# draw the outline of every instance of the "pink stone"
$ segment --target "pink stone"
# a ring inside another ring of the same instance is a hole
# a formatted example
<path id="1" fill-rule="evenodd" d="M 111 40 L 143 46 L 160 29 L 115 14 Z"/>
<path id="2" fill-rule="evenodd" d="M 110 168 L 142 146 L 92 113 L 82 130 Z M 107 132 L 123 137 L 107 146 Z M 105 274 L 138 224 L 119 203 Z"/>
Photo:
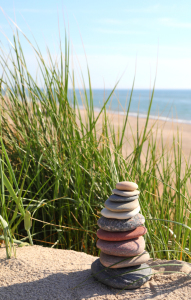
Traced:
<path id="1" fill-rule="evenodd" d="M 97 247 L 103 252 L 110 255 L 127 257 L 134 256 L 138 255 L 144 251 L 145 246 L 145 242 L 143 237 L 141 235 L 140 237 L 133 239 L 125 241 L 114 241 L 116 242 L 111 241 L 107 241 L 99 239 L 98 239 L 97 243 Z"/>
<path id="2" fill-rule="evenodd" d="M 147 230 L 144 226 L 140 226 L 135 229 L 130 231 L 118 232 L 112 232 L 106 231 L 102 229 L 99 229 L 97 232 L 97 237 L 102 240 L 111 241 L 123 241 L 133 239 L 143 235 L 146 234 Z"/>

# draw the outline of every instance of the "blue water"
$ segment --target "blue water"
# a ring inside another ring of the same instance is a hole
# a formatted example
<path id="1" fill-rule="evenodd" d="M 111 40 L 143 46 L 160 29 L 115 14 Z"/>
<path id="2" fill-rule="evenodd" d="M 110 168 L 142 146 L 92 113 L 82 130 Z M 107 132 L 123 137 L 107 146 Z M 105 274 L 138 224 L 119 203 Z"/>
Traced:
<path id="1" fill-rule="evenodd" d="M 155 90 L 154 95 L 153 102 L 150 115 L 151 118 L 157 118 L 169 121 L 173 119 L 176 122 L 183 123 L 187 123 L 191 124 L 191 90 Z M 137 116 L 138 113 L 141 118 L 146 116 L 152 91 L 146 90 L 134 90 L 129 115 L 133 116 Z M 112 111 L 116 113 L 124 114 L 127 109 L 129 101 L 131 90 L 116 90 L 106 106 L 108 110 Z M 96 110 L 100 110 L 104 102 L 107 98 L 111 92 L 111 90 L 100 90 L 96 89 L 98 90 L 93 90 L 93 96 L 94 106 Z M 82 105 L 80 94 L 84 97 L 83 91 L 77 91 L 77 97 L 80 105 Z M 72 97 L 71 91 L 69 93 Z M 88 95 L 89 98 L 89 92 Z"/>

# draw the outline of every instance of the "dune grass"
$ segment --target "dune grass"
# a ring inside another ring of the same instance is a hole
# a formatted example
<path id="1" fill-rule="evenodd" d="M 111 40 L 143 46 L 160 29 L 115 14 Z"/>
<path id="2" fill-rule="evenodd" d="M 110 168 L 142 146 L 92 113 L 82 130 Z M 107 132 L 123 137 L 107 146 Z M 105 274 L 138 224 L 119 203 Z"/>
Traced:
<path id="1" fill-rule="evenodd" d="M 171 151 L 167 151 L 163 142 L 159 153 L 157 146 L 157 135 L 148 129 L 149 116 L 154 94 L 154 87 L 151 96 L 145 126 L 142 132 L 137 126 L 137 134 L 133 136 L 133 152 L 125 159 L 123 155 L 123 147 L 133 91 L 133 86 L 128 102 L 128 106 L 123 126 L 118 129 L 114 128 L 106 110 L 106 106 L 116 87 L 106 101 L 97 116 L 94 111 L 93 94 L 89 72 L 89 86 L 83 89 L 82 97 L 86 118 L 82 115 L 76 93 L 74 73 L 69 74 L 69 42 L 65 39 L 65 53 L 60 46 L 60 62 L 53 60 L 49 51 L 49 64 L 45 62 L 39 48 L 31 44 L 35 52 L 39 67 L 40 77 L 44 85 L 42 89 L 36 78 L 32 77 L 26 64 L 18 33 L 13 38 L 13 46 L 8 56 L 1 48 L 0 62 L 3 69 L 3 74 L 0 80 L 1 116 L 1 173 L 0 192 L 1 199 L 0 214 L 6 225 L 0 222 L 2 230 L 1 238 L 6 240 L 6 245 L 13 246 L 15 240 L 18 243 L 28 242 L 48 246 L 81 251 L 94 255 L 98 254 L 96 243 L 97 220 L 100 216 L 99 212 L 118 181 L 129 180 L 137 182 L 139 186 L 141 211 L 146 220 L 145 226 L 149 229 L 146 238 L 146 247 L 152 258 L 191 260 L 191 240 L 190 197 L 188 189 L 190 182 L 191 167 L 188 160 L 183 172 L 181 168 L 183 158 L 181 150 L 181 137 L 178 131 L 174 138 Z M 73 86 L 73 96 L 69 98 L 68 84 L 70 79 Z M 141 158 L 143 154 L 143 144 L 148 142 L 147 151 L 144 155 L 144 163 Z M 101 119 L 102 126 L 98 131 L 97 124 Z M 32 227 L 28 226 L 32 219 Z M 28 215 L 28 221 L 24 220 Z"/>

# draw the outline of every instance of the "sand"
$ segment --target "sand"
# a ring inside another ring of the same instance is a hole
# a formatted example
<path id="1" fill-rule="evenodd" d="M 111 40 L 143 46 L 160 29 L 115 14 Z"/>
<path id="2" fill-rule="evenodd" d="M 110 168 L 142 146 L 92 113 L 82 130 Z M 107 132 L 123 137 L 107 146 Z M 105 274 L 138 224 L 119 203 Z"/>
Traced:
<path id="1" fill-rule="evenodd" d="M 157 134 L 159 152 L 161 147 L 161 133 L 162 131 L 163 140 L 167 150 L 170 151 L 172 145 L 173 137 L 173 133 L 176 137 L 178 128 L 180 135 L 182 139 L 182 145 L 181 149 L 183 154 L 187 160 L 191 152 L 191 140 L 190 142 L 191 134 L 191 125 L 184 123 L 177 123 L 176 120 L 169 121 L 161 120 L 160 119 L 156 120 L 150 118 L 148 123 L 148 127 L 147 132 L 152 128 L 152 133 Z M 123 151 L 123 155 L 125 156 L 130 154 L 134 148 L 133 145 L 133 134 L 136 138 L 137 132 L 137 118 L 135 117 L 129 116 L 124 137 Z M 108 111 L 107 116 L 111 123 L 115 128 L 117 136 L 117 127 L 122 128 L 126 116 L 120 115 L 117 113 L 112 113 Z M 144 125 L 145 127 L 146 118 L 141 118 L 140 116 L 139 121 L 139 133 L 143 133 Z M 98 132 L 102 130 L 100 130 L 102 122 L 102 117 L 99 118 L 98 124 L 96 128 Z M 85 110 L 81 110 L 82 118 L 85 121 Z M 147 142 L 145 142 L 143 149 L 146 154 Z M 98 112 L 95 112 L 95 116 L 98 117 Z M 176 140 L 176 146 L 178 143 Z"/>
<path id="2" fill-rule="evenodd" d="M 171 299 L 175 300 L 186 299 L 191 299 L 191 277 L 187 275 L 176 274 L 174 271 L 181 271 L 191 275 L 191 264 L 184 263 L 177 261 L 171 261 L 174 263 L 179 263 L 179 266 L 168 267 L 164 267 L 159 271 L 169 270 L 173 271 L 170 275 L 154 275 L 151 280 L 146 283 L 139 289 L 128 291 L 123 291 L 119 294 L 120 290 L 110 288 L 95 280 L 91 275 L 91 263 L 97 258 L 87 254 L 68 250 L 60 250 L 51 248 L 47 248 L 39 246 L 29 246 L 27 247 L 17 248 L 17 259 L 13 258 L 7 261 L 4 247 L 0 248 L 0 300 L 27 300 L 31 299 L 36 300 L 83 300 L 87 299 L 96 300 L 111 300 L 138 299 L 142 300 L 151 299 L 158 300 L 163 299 Z M 151 266 L 162 262 L 158 260 L 155 262 L 151 261 L 149 262 Z M 157 272 L 155 267 L 152 272 Z"/>
<path id="3" fill-rule="evenodd" d="M 173 137 L 175 137 L 174 141 L 176 148 L 176 156 L 179 150 L 181 153 L 181 178 L 183 179 L 185 176 L 185 171 L 187 174 L 190 167 L 190 160 L 189 158 L 191 154 L 191 125 L 184 123 L 177 123 L 176 120 L 168 121 L 158 119 L 156 120 L 150 118 L 148 122 L 147 133 L 149 132 L 148 139 L 152 137 L 156 138 L 156 154 L 155 161 L 158 165 L 159 170 L 162 171 L 163 167 L 161 157 L 163 157 L 164 161 L 168 158 L 168 167 L 171 166 L 171 175 L 174 181 L 176 180 L 175 171 L 176 167 L 174 161 L 175 161 L 174 152 L 173 141 Z M 137 128 L 137 118 L 135 117 L 129 116 L 125 131 L 123 142 L 122 153 L 125 159 L 131 155 L 135 149 L 133 136 L 137 140 L 137 131 L 139 132 L 139 136 L 143 134 L 144 129 L 146 121 L 146 118 L 139 117 L 138 124 L 138 131 Z M 116 137 L 116 142 L 120 134 L 117 132 L 121 132 L 125 119 L 125 115 L 121 115 L 117 113 L 112 113 L 108 111 L 106 116 L 114 128 Z M 146 140 L 143 145 L 142 153 L 141 158 L 142 163 L 145 164 L 148 145 L 148 140 Z M 102 129 L 102 117 L 101 115 L 96 125 L 96 129 L 97 133 L 101 135 Z M 82 119 L 85 123 L 86 115 L 86 110 L 81 110 Z M 187 179 L 187 188 L 189 193 L 191 193 L 191 182 Z M 160 181 L 158 183 L 159 191 L 162 195 L 163 189 L 163 185 Z M 149 151 L 150 154 L 147 162 L 152 161 L 151 155 L 151 151 Z M 164 152 L 163 156 L 161 155 L 162 151 L 162 140 L 163 142 Z M 95 111 L 95 117 L 98 117 L 98 112 Z M 111 150 L 113 147 L 112 142 L 110 142 Z M 177 132 L 179 132 L 179 142 L 177 136 Z M 146 171 L 150 167 L 148 162 Z M 157 172 L 157 178 L 160 178 L 160 176 Z M 171 183 L 173 187 L 174 183 Z"/>

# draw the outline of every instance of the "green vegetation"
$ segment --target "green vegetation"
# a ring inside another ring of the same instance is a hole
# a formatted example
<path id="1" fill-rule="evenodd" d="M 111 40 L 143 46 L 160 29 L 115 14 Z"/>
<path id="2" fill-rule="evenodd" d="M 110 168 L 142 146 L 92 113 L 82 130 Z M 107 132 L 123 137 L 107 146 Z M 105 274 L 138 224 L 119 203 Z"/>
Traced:
<path id="1" fill-rule="evenodd" d="M 89 73 L 89 87 L 85 88 L 82 96 L 87 118 L 82 117 L 75 91 L 75 85 L 74 74 L 69 74 L 69 42 L 65 41 L 65 54 L 60 44 L 60 62 L 53 60 L 49 51 L 49 65 L 45 62 L 39 49 L 33 46 L 39 66 L 40 77 L 45 87 L 41 88 L 41 82 L 31 76 L 27 67 L 18 34 L 15 35 L 13 47 L 8 55 L 1 51 L 0 63 L 3 69 L 3 74 L 0 80 L 1 118 L 1 129 L 0 212 L 1 217 L 0 222 L 0 238 L 5 240 L 7 247 L 7 257 L 10 257 L 14 241 L 21 245 L 26 242 L 49 246 L 86 252 L 93 255 L 97 255 L 96 242 L 97 219 L 105 201 L 118 181 L 128 180 L 137 181 L 141 192 L 140 199 L 142 213 L 145 217 L 148 231 L 146 238 L 146 247 L 152 257 L 157 257 L 163 259 L 174 259 L 191 260 L 191 238 L 190 197 L 188 189 L 190 182 L 191 167 L 188 160 L 183 171 L 181 167 L 182 163 L 181 141 L 178 131 L 171 148 L 168 152 L 163 142 L 160 152 L 157 148 L 157 134 L 148 129 L 149 116 L 154 93 L 154 88 L 151 96 L 145 128 L 141 133 L 137 126 L 137 134 L 133 136 L 133 152 L 125 159 L 122 154 L 123 146 L 133 90 L 130 97 L 123 127 L 118 129 L 114 127 L 107 114 L 106 105 L 110 97 L 105 102 L 98 116 L 94 113 L 93 95 Z M 70 79 L 73 84 L 73 97 L 69 100 L 68 93 L 68 83 Z M 147 151 L 143 159 L 143 144 L 148 143 Z M 97 124 L 100 118 L 103 126 L 98 130 Z M 32 216 L 32 227 L 30 227 Z"/>

